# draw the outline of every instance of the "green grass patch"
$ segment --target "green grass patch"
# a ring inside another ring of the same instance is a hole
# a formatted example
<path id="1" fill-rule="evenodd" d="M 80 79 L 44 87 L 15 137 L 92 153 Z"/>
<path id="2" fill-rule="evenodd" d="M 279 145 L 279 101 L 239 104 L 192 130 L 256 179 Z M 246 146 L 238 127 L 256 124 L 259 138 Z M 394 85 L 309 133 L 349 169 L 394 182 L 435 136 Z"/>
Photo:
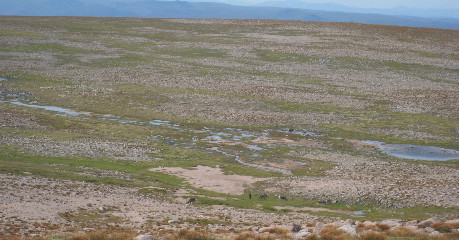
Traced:
<path id="1" fill-rule="evenodd" d="M 125 221 L 121 217 L 117 216 L 114 216 L 110 214 L 106 214 L 102 213 L 85 211 L 80 211 L 82 212 L 75 212 L 77 213 L 69 212 L 59 213 L 59 216 L 71 222 L 76 222 L 88 224 L 103 223 L 103 224 L 114 223 L 121 223 Z"/>
<path id="2" fill-rule="evenodd" d="M 205 226 L 210 225 L 214 225 L 218 224 L 221 225 L 225 225 L 229 223 L 228 221 L 225 221 L 213 219 L 196 219 L 190 218 L 192 219 L 185 219 L 184 222 L 188 222 L 190 224 L 197 224 Z"/>
<path id="3" fill-rule="evenodd" d="M 292 174 L 295 176 L 323 176 L 325 171 L 332 169 L 332 168 L 336 165 L 329 162 L 321 160 L 315 159 L 302 159 L 301 162 L 305 165 L 303 165 L 292 170 Z"/>
<path id="4" fill-rule="evenodd" d="M 457 149 L 457 144 L 452 140 L 447 139 L 454 139 L 456 131 L 459 127 L 459 120 L 440 117 L 424 114 L 379 111 L 372 113 L 351 113 L 341 112 L 345 117 L 359 117 L 362 119 L 355 124 L 323 124 L 324 130 L 328 136 L 332 136 L 364 140 L 374 140 L 389 143 L 400 143 L 435 146 L 444 148 Z M 402 132 L 411 130 L 414 133 L 426 133 L 435 137 L 432 138 L 418 137 L 413 137 Z M 394 136 L 391 132 L 401 132 L 399 136 Z M 443 139 L 440 139 L 434 136 L 447 137 Z M 384 108 L 377 108 L 384 111 Z"/>
<path id="5" fill-rule="evenodd" d="M 179 187 L 183 181 L 175 177 L 147 170 L 155 165 L 153 164 L 132 162 L 107 159 L 95 159 L 84 157 L 73 156 L 65 157 L 51 157 L 35 155 L 21 152 L 10 147 L 2 146 L 0 153 L 0 172 L 21 175 L 28 173 L 42 177 L 64 179 L 79 181 L 84 181 L 96 183 L 129 187 L 146 187 L 153 186 L 169 188 Z M 96 173 L 101 170 L 117 171 L 121 173 L 126 173 L 131 179 L 118 178 L 109 176 L 104 177 L 88 174 L 83 175 L 78 173 L 88 173 L 87 168 L 94 169 L 92 173 Z"/>
<path id="6" fill-rule="evenodd" d="M 27 37 L 41 37 L 46 36 L 42 33 L 36 32 L 32 32 L 20 30 L 14 29 L 0 29 L 0 36 L 8 36 Z"/>
<path id="7" fill-rule="evenodd" d="M 316 57 L 308 56 L 301 54 L 288 53 L 279 51 L 269 50 L 257 50 L 256 53 L 258 57 L 258 60 L 262 61 L 273 62 L 297 62 L 308 63 L 318 59 Z"/>
<path id="8" fill-rule="evenodd" d="M 32 43 L 25 45 L 6 45 L 0 46 L 0 51 L 9 52 L 24 52 L 28 53 L 45 52 L 49 52 L 63 54 L 76 54 L 97 53 L 101 54 L 105 53 L 104 51 L 96 50 L 85 49 L 83 48 L 71 47 L 56 43 Z"/>

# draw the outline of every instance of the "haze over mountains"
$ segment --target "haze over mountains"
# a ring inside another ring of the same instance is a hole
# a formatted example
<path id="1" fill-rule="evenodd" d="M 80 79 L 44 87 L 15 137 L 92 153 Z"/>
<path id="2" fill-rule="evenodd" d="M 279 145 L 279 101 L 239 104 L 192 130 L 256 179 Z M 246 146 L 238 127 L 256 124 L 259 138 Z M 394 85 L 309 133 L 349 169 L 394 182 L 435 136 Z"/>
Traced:
<path id="1" fill-rule="evenodd" d="M 430 18 L 455 18 L 459 19 L 459 9 L 441 5 L 441 1 L 435 4 L 435 8 L 431 8 L 427 5 L 420 3 L 413 7 L 409 5 L 405 6 L 403 4 L 407 1 L 402 1 L 390 7 L 381 8 L 381 4 L 377 5 L 374 1 L 371 7 L 364 8 L 363 6 L 359 7 L 352 7 L 347 5 L 334 3 L 330 0 L 326 0 L 319 3 L 313 2 L 309 2 L 306 0 L 261 0 L 261 2 L 252 3 L 248 2 L 250 0 L 208 0 L 213 2 L 217 2 L 235 5 L 250 6 L 269 6 L 273 7 L 296 8 L 313 10 L 336 11 L 356 13 L 375 14 L 393 15 L 410 16 Z M 204 0 L 186 0 L 190 2 L 200 2 Z"/>
<path id="2" fill-rule="evenodd" d="M 60 16 L 86 16 L 109 17 L 140 17 L 163 18 L 220 18 L 243 19 L 269 19 L 315 21 L 340 22 L 355 22 L 360 23 L 439 28 L 459 29 L 459 18 L 454 18 L 458 12 L 457 10 L 427 10 L 408 8 L 386 9 L 373 9 L 353 8 L 335 4 L 315 4 L 298 1 L 291 1 L 287 3 L 279 1 L 266 2 L 248 5 L 248 3 L 239 1 L 231 1 L 231 4 L 242 4 L 240 5 L 230 5 L 225 3 L 209 2 L 199 2 L 198 0 L 180 1 L 134 0 L 46 0 L 0 0 L 0 15 Z M 436 18 L 425 18 L 405 15 L 419 15 L 422 10 L 424 15 Z M 401 14 L 399 15 L 382 15 L 384 14 Z M 443 15 L 446 18 L 438 18 Z"/>

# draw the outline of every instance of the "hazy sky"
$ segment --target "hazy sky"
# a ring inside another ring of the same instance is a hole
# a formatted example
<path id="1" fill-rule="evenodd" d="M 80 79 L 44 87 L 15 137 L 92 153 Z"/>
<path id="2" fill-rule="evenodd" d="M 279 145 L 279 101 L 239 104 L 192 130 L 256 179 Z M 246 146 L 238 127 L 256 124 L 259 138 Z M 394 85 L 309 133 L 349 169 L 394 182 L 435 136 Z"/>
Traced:
<path id="1" fill-rule="evenodd" d="M 390 8 L 400 6 L 412 7 L 417 8 L 425 8 L 448 9 L 459 9 L 459 0 L 303 0 L 304 2 L 319 3 L 335 3 L 348 6 L 366 8 Z M 246 2 L 257 3 L 269 1 L 291 1 L 289 0 L 239 0 Z"/>

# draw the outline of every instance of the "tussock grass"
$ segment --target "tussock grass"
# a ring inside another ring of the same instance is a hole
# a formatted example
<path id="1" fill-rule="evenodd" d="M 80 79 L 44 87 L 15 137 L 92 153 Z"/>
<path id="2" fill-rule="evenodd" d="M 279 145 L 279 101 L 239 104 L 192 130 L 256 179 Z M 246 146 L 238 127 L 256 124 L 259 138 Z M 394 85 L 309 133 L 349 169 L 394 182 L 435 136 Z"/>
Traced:
<path id="1" fill-rule="evenodd" d="M 134 233 L 112 233 L 109 231 L 106 231 L 102 232 L 93 232 L 86 234 L 79 234 L 71 236 L 68 240 L 129 240 L 134 238 L 135 237 Z"/>
<path id="2" fill-rule="evenodd" d="M 85 233 L 68 233 L 50 234 L 45 236 L 39 237 L 16 236 L 1 238 L 4 240 L 63 240 L 134 240 L 135 236 L 139 234 L 130 229 L 123 229 L 115 231 L 111 230 L 93 231 Z"/>
<path id="3" fill-rule="evenodd" d="M 245 232 L 236 236 L 233 240 L 271 240 L 278 239 L 278 237 L 277 236 L 267 235 L 262 235 L 251 232 Z"/>
<path id="4" fill-rule="evenodd" d="M 378 232 L 373 231 L 369 231 L 364 233 L 360 235 L 359 234 L 359 239 L 366 240 L 383 240 L 387 239 L 387 238 L 386 234 Z"/>
<path id="5" fill-rule="evenodd" d="M 382 232 L 370 230 L 362 233 L 356 236 L 352 236 L 341 230 L 338 230 L 336 226 L 326 226 L 319 234 L 313 233 L 302 239 L 309 240 L 388 240 L 397 239 L 420 240 L 454 240 L 459 238 L 459 232 L 453 232 L 437 235 L 430 235 L 426 233 L 416 233 L 405 227 L 398 227 L 389 231 Z M 173 230 L 169 230 L 165 232 L 153 234 L 163 239 L 176 240 L 215 240 L 219 239 L 242 240 L 271 240 L 280 239 L 285 240 L 292 239 L 292 236 L 288 235 L 285 229 L 275 228 L 271 228 L 261 233 L 253 232 L 244 232 L 234 235 L 226 230 L 214 232 L 210 232 L 198 229 L 192 230 L 187 229 Z M 1 238 L 5 240 L 96 240 L 133 240 L 139 233 L 131 229 L 118 229 L 114 230 L 107 230 L 95 231 L 84 233 L 68 233 L 52 234 L 41 237 L 13 236 Z"/>
<path id="6" fill-rule="evenodd" d="M 209 233 L 204 231 L 198 230 L 187 230 L 183 229 L 179 231 L 175 236 L 177 240 L 212 240 L 216 238 L 209 236 Z"/>
<path id="7" fill-rule="evenodd" d="M 320 239 L 319 235 L 318 235 L 314 233 L 309 235 L 304 239 L 309 240 L 320 240 Z"/>
<path id="8" fill-rule="evenodd" d="M 320 235 L 320 239 L 323 240 L 352 240 L 352 238 L 349 234 L 342 230 L 337 229 L 337 227 L 333 226 L 325 226 L 324 229 L 321 230 Z"/>
<path id="9" fill-rule="evenodd" d="M 389 231 L 389 235 L 399 237 L 409 237 L 418 236 L 418 234 L 406 227 L 401 226 L 394 228 Z"/>
<path id="10" fill-rule="evenodd" d="M 449 233 L 454 229 L 458 229 L 459 227 L 459 223 L 452 223 L 440 222 L 438 223 L 432 224 L 432 226 L 431 227 L 435 229 L 437 231 L 441 233 Z"/>
<path id="11" fill-rule="evenodd" d="M 392 227 L 386 224 L 379 223 L 375 225 L 382 231 L 385 231 L 390 229 Z"/>
<path id="12" fill-rule="evenodd" d="M 265 233 L 276 234 L 280 235 L 284 235 L 288 233 L 289 231 L 287 229 L 278 227 L 273 227 L 271 228 L 265 229 L 261 232 Z"/>

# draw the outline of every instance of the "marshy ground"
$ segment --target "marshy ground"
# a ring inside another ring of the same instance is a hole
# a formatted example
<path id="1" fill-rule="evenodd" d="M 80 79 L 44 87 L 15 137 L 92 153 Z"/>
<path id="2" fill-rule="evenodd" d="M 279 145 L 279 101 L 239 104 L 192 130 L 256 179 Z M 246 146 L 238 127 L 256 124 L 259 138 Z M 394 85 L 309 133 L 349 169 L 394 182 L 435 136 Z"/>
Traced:
<path id="1" fill-rule="evenodd" d="M 459 149 L 459 31 L 453 30 L 367 25 L 361 24 L 288 21 L 50 17 L 12 17 L 0 16 L 0 205 L 1 237 L 61 231 L 76 232 L 84 230 L 125 228 L 146 229 L 194 228 L 202 226 L 229 231 L 241 231 L 249 228 L 336 221 L 347 219 L 380 221 L 387 219 L 459 218 L 459 178 L 458 159 L 435 161 L 402 159 L 384 153 L 368 140 L 386 143 L 431 146 L 453 150 L 445 153 L 456 156 Z M 190 198 L 197 199 L 193 205 L 184 204 Z M 274 195 L 286 197 L 286 202 Z"/>

